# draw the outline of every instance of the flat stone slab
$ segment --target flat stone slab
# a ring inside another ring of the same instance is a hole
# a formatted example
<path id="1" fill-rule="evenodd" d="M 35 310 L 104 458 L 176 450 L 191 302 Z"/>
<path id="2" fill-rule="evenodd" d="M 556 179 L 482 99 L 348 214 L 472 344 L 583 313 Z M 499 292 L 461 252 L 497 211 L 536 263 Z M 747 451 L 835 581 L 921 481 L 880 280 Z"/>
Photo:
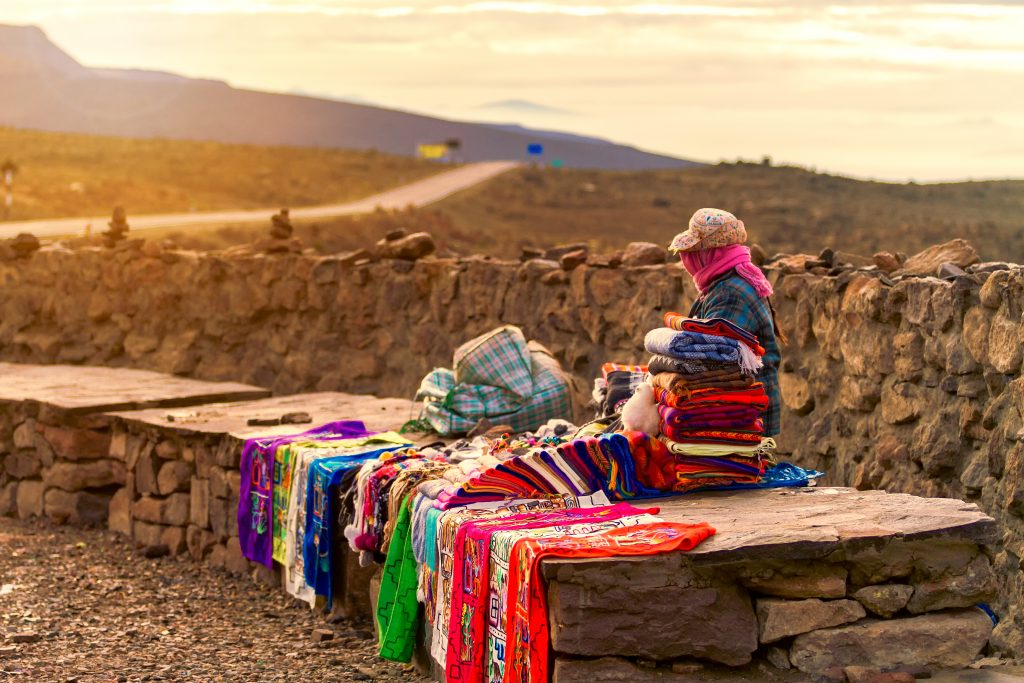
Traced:
<path id="1" fill-rule="evenodd" d="M 228 382 L 210 382 L 183 378 L 161 373 L 134 369 L 63 365 L 41 365 L 0 363 L 0 402 L 18 402 L 31 401 L 51 406 L 71 414 L 95 413 L 121 410 L 192 405 L 220 401 L 234 401 L 267 397 L 271 394 L 269 390 L 247 384 Z"/>
<path id="2" fill-rule="evenodd" d="M 943 536 L 974 543 L 988 543 L 994 540 L 997 524 L 974 504 L 948 498 L 924 498 L 910 495 L 832 487 L 810 487 L 737 491 L 707 492 L 660 500 L 636 501 L 637 506 L 655 505 L 661 508 L 659 516 L 669 521 L 688 523 L 707 522 L 717 529 L 717 534 L 686 554 L 696 562 L 729 562 L 742 559 L 789 560 L 822 558 L 842 548 L 861 547 L 882 541 L 911 541 Z M 547 559 L 543 561 L 549 576 L 558 565 L 610 562 L 642 562 L 655 560 L 651 557 L 592 559 Z"/>
<path id="3" fill-rule="evenodd" d="M 297 433 L 335 420 L 361 420 L 372 430 L 398 430 L 405 422 L 418 416 L 421 405 L 406 399 L 384 398 L 335 392 L 322 392 L 226 403 L 218 403 L 172 410 L 154 409 L 113 413 L 114 417 L 128 424 L 156 427 L 184 435 L 224 436 L 228 435 L 241 439 Z M 249 419 L 277 419 L 287 413 L 305 412 L 312 418 L 309 423 L 266 426 L 249 426 Z"/>

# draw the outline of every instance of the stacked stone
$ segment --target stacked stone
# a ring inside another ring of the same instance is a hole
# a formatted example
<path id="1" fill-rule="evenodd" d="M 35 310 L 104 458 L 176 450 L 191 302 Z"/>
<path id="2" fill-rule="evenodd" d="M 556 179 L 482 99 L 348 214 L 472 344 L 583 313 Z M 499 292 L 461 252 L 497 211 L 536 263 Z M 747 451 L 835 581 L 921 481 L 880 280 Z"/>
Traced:
<path id="1" fill-rule="evenodd" d="M 201 438 L 185 440 L 172 432 L 147 429 L 129 431 L 119 419 L 113 433 L 112 452 L 124 458 L 128 474 L 126 486 L 118 493 L 111 507 L 109 528 L 127 535 L 151 554 L 179 554 L 187 552 L 194 558 L 237 572 L 245 571 L 249 564 L 242 556 L 237 540 L 236 514 L 240 479 L 238 468 L 241 448 L 223 441 Z"/>
<path id="2" fill-rule="evenodd" d="M 16 513 L 19 517 L 46 516 L 56 523 L 102 525 L 106 522 L 108 505 L 115 491 L 125 483 L 124 464 L 109 456 L 109 421 L 102 415 L 75 415 L 37 404 L 22 402 L 0 402 L 0 457 L 3 467 L 0 477 L 0 514 Z"/>
<path id="3" fill-rule="evenodd" d="M 793 527 L 798 507 L 781 492 L 761 492 L 746 508 L 773 528 L 749 529 L 757 521 L 743 518 L 736 499 L 698 497 L 680 509 L 691 520 L 696 509 L 718 529 L 716 540 L 692 552 L 648 559 L 640 562 L 546 560 L 552 645 L 556 658 L 555 681 L 609 680 L 653 680 L 651 667 L 685 672 L 692 668 L 741 667 L 757 661 L 815 676 L 838 672 L 837 680 L 867 680 L 853 677 L 856 672 L 916 671 L 966 667 L 984 650 L 994 624 L 988 615 L 974 606 L 993 598 L 997 583 L 978 535 L 961 527 L 913 541 L 864 527 L 876 514 L 881 521 L 895 510 L 924 518 L 948 513 L 930 506 L 938 502 L 875 493 L 862 498 L 841 489 L 814 493 L 834 499 L 815 515 L 817 523 L 856 509 L 857 529 L 821 529 L 835 536 L 820 547 Z M 762 535 L 776 547 L 768 552 L 755 550 Z M 729 521 L 716 517 L 715 507 L 729 508 Z M 667 501 L 660 515 L 672 518 L 673 501 Z M 946 509 L 952 511 L 957 504 L 949 500 Z"/>
<path id="4" fill-rule="evenodd" d="M 130 227 L 127 221 L 126 210 L 121 205 L 114 208 L 111 221 L 108 222 L 108 230 L 103 233 L 104 243 L 108 248 L 113 247 L 119 242 L 125 240 Z"/>

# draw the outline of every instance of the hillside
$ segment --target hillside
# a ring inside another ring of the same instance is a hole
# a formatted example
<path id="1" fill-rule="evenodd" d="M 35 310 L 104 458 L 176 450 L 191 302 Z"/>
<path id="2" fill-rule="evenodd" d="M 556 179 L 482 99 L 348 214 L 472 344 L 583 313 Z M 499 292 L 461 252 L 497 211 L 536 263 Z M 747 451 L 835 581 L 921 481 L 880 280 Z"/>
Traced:
<path id="1" fill-rule="evenodd" d="M 957 236 L 969 239 L 986 259 L 1024 261 L 1024 181 L 979 182 L 926 185 L 876 183 L 797 170 L 739 163 L 676 171 L 635 172 L 539 171 L 527 169 L 515 171 L 455 195 L 426 210 L 348 218 L 299 226 L 299 233 L 309 245 L 328 253 L 365 247 L 394 227 L 432 231 L 442 249 L 515 258 L 521 245 L 542 247 L 582 241 L 601 251 L 620 249 L 633 240 L 665 244 L 684 227 L 692 211 L 704 205 L 731 209 L 746 221 L 751 243 L 759 243 L 769 252 L 817 252 L 825 246 L 868 255 L 881 249 L 910 253 Z M 201 248 L 219 248 L 255 239 L 265 231 L 257 228 L 228 228 L 203 234 L 171 235 L 179 244 Z"/>
<path id="2" fill-rule="evenodd" d="M 475 246 L 489 252 L 509 250 L 509 244 L 547 244 L 585 240 L 601 248 L 619 248 L 631 241 L 649 241 L 667 244 L 698 207 L 713 206 L 731 210 L 745 221 L 751 240 L 771 252 L 817 252 L 823 245 L 867 255 L 882 249 L 913 253 L 925 247 L 957 236 L 970 240 L 986 259 L 1024 260 L 1024 181 L 970 182 L 920 185 L 868 182 L 787 167 L 769 167 L 752 164 L 723 164 L 701 168 L 635 173 L 578 171 L 538 172 L 525 168 L 453 196 L 434 207 L 450 218 L 452 234 L 475 242 Z"/>
<path id="3" fill-rule="evenodd" d="M 39 28 L 0 25 L 0 92 L 18 94 L 0 98 L 0 125 L 55 131 L 148 138 L 198 139 L 232 143 L 308 146 L 381 151 L 410 157 L 420 143 L 440 142 L 452 138 L 461 139 L 460 161 L 524 159 L 528 143 L 543 141 L 547 160 L 560 159 L 567 167 L 617 169 L 677 168 L 695 165 L 691 162 L 644 151 L 600 139 L 445 120 L 384 108 L 316 98 L 237 89 L 218 81 L 185 78 L 171 74 L 125 69 L 91 69 L 78 63 L 49 40 Z"/>
<path id="4" fill-rule="evenodd" d="M 131 214 L 310 205 L 359 199 L 449 168 L 444 165 L 375 152 L 278 146 L 235 145 L 209 142 L 134 139 L 31 131 L 0 127 L 0 161 L 13 158 L 20 167 L 15 181 L 15 201 L 10 218 L 14 220 L 53 217 L 104 215 L 116 205 L 123 204 Z"/>

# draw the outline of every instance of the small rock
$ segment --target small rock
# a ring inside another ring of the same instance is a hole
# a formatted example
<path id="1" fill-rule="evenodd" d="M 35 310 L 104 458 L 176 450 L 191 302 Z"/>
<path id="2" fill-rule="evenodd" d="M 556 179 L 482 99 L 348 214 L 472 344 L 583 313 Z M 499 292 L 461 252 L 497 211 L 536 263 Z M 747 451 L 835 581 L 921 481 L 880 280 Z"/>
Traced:
<path id="1" fill-rule="evenodd" d="M 588 246 L 584 243 L 574 243 L 576 244 L 560 245 L 546 250 L 544 254 L 544 259 L 554 261 L 559 261 L 563 255 L 575 251 L 583 250 L 588 252 Z"/>
<path id="2" fill-rule="evenodd" d="M 312 418 L 308 412 L 289 412 L 281 416 L 280 420 L 281 424 L 306 424 L 312 422 Z"/>
<path id="3" fill-rule="evenodd" d="M 632 267 L 654 265 L 660 265 L 666 262 L 667 251 L 665 248 L 653 243 L 647 242 L 632 242 L 626 248 L 622 256 L 622 264 L 628 267 Z"/>
<path id="4" fill-rule="evenodd" d="M 622 254 L 618 252 L 610 254 L 592 254 L 588 256 L 587 264 L 592 267 L 609 268 L 617 268 L 622 265 Z"/>
<path id="5" fill-rule="evenodd" d="M 583 249 L 579 249 L 565 254 L 560 257 L 560 264 L 563 270 L 570 271 L 586 263 L 587 259 L 587 251 Z"/>
<path id="6" fill-rule="evenodd" d="M 24 257 L 41 248 L 40 240 L 34 235 L 30 233 L 20 233 L 10 241 L 10 246 L 18 257 Z"/>
<path id="7" fill-rule="evenodd" d="M 671 664 L 671 672 L 679 674 L 696 674 L 704 670 L 704 666 L 702 663 L 693 661 L 678 661 Z"/>
<path id="8" fill-rule="evenodd" d="M 151 545 L 153 546 L 148 546 L 143 549 L 143 556 L 148 559 L 155 559 L 164 557 L 170 554 L 170 548 L 166 545 Z"/>
<path id="9" fill-rule="evenodd" d="M 769 647 L 766 653 L 766 658 L 771 665 L 778 669 L 787 670 L 791 669 L 788 652 L 786 649 L 779 647 Z"/>
<path id="10" fill-rule="evenodd" d="M 531 247 L 521 247 L 520 262 L 525 262 L 534 259 L 542 258 L 544 254 L 543 250 Z"/>
<path id="11" fill-rule="evenodd" d="M 879 269 L 889 275 L 900 268 L 902 264 L 900 260 L 895 255 L 890 252 L 877 252 L 872 258 L 873 262 Z"/>
<path id="12" fill-rule="evenodd" d="M 433 237 L 427 232 L 419 232 L 394 240 L 379 240 L 376 246 L 376 253 L 381 258 L 414 261 L 424 257 L 434 252 L 436 247 Z"/>
<path id="13" fill-rule="evenodd" d="M 844 670 L 848 683 L 866 683 L 874 676 L 881 673 L 879 669 L 865 666 L 854 665 L 845 667 Z"/>
<path id="14" fill-rule="evenodd" d="M 855 591 L 852 597 L 872 613 L 885 618 L 890 618 L 906 606 L 914 591 L 912 586 L 900 584 L 887 584 L 885 585 L 868 586 Z"/>
<path id="15" fill-rule="evenodd" d="M 942 263 L 938 268 L 936 274 L 940 279 L 947 280 L 952 280 L 958 277 L 965 276 L 968 274 L 964 270 L 955 264 L 946 262 L 948 263 Z"/>
<path id="16" fill-rule="evenodd" d="M 867 683 L 914 683 L 915 677 L 909 673 L 903 672 L 885 672 L 876 674 L 867 679 Z"/>
<path id="17" fill-rule="evenodd" d="M 408 234 L 406 230 L 402 228 L 398 228 L 387 232 L 383 238 L 387 241 L 394 241 L 400 239 L 404 237 Z"/>
<path id="18" fill-rule="evenodd" d="M 822 265 L 830 267 L 834 264 L 834 251 L 830 248 L 826 247 L 819 253 L 818 258 Z"/>
<path id="19" fill-rule="evenodd" d="M 812 679 L 813 683 L 846 683 L 846 675 L 843 669 L 839 667 L 831 667 L 815 674 Z"/>
<path id="20" fill-rule="evenodd" d="M 12 642 L 24 644 L 29 643 L 37 643 L 41 638 L 39 634 L 35 632 L 19 632 L 11 635 Z"/>
<path id="21" fill-rule="evenodd" d="M 338 258 L 338 263 L 343 267 L 348 267 L 358 265 L 362 261 L 369 262 L 373 255 L 367 250 L 363 249 L 359 249 L 340 255 Z"/>
<path id="22" fill-rule="evenodd" d="M 331 629 L 323 628 L 317 628 L 312 631 L 311 636 L 313 642 L 317 643 L 330 641 L 334 639 L 334 633 Z"/>

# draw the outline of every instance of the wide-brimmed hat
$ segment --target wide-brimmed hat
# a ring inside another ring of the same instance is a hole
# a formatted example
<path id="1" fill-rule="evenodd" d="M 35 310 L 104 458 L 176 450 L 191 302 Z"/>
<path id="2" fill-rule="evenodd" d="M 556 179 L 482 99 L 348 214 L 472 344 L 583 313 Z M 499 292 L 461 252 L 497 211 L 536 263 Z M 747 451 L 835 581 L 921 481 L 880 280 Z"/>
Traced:
<path id="1" fill-rule="evenodd" d="M 724 210 L 713 208 L 702 208 L 695 212 L 689 222 L 689 229 L 675 236 L 669 247 L 670 251 L 675 252 L 714 248 L 744 243 L 747 237 L 743 221 L 739 220 L 732 214 Z"/>

